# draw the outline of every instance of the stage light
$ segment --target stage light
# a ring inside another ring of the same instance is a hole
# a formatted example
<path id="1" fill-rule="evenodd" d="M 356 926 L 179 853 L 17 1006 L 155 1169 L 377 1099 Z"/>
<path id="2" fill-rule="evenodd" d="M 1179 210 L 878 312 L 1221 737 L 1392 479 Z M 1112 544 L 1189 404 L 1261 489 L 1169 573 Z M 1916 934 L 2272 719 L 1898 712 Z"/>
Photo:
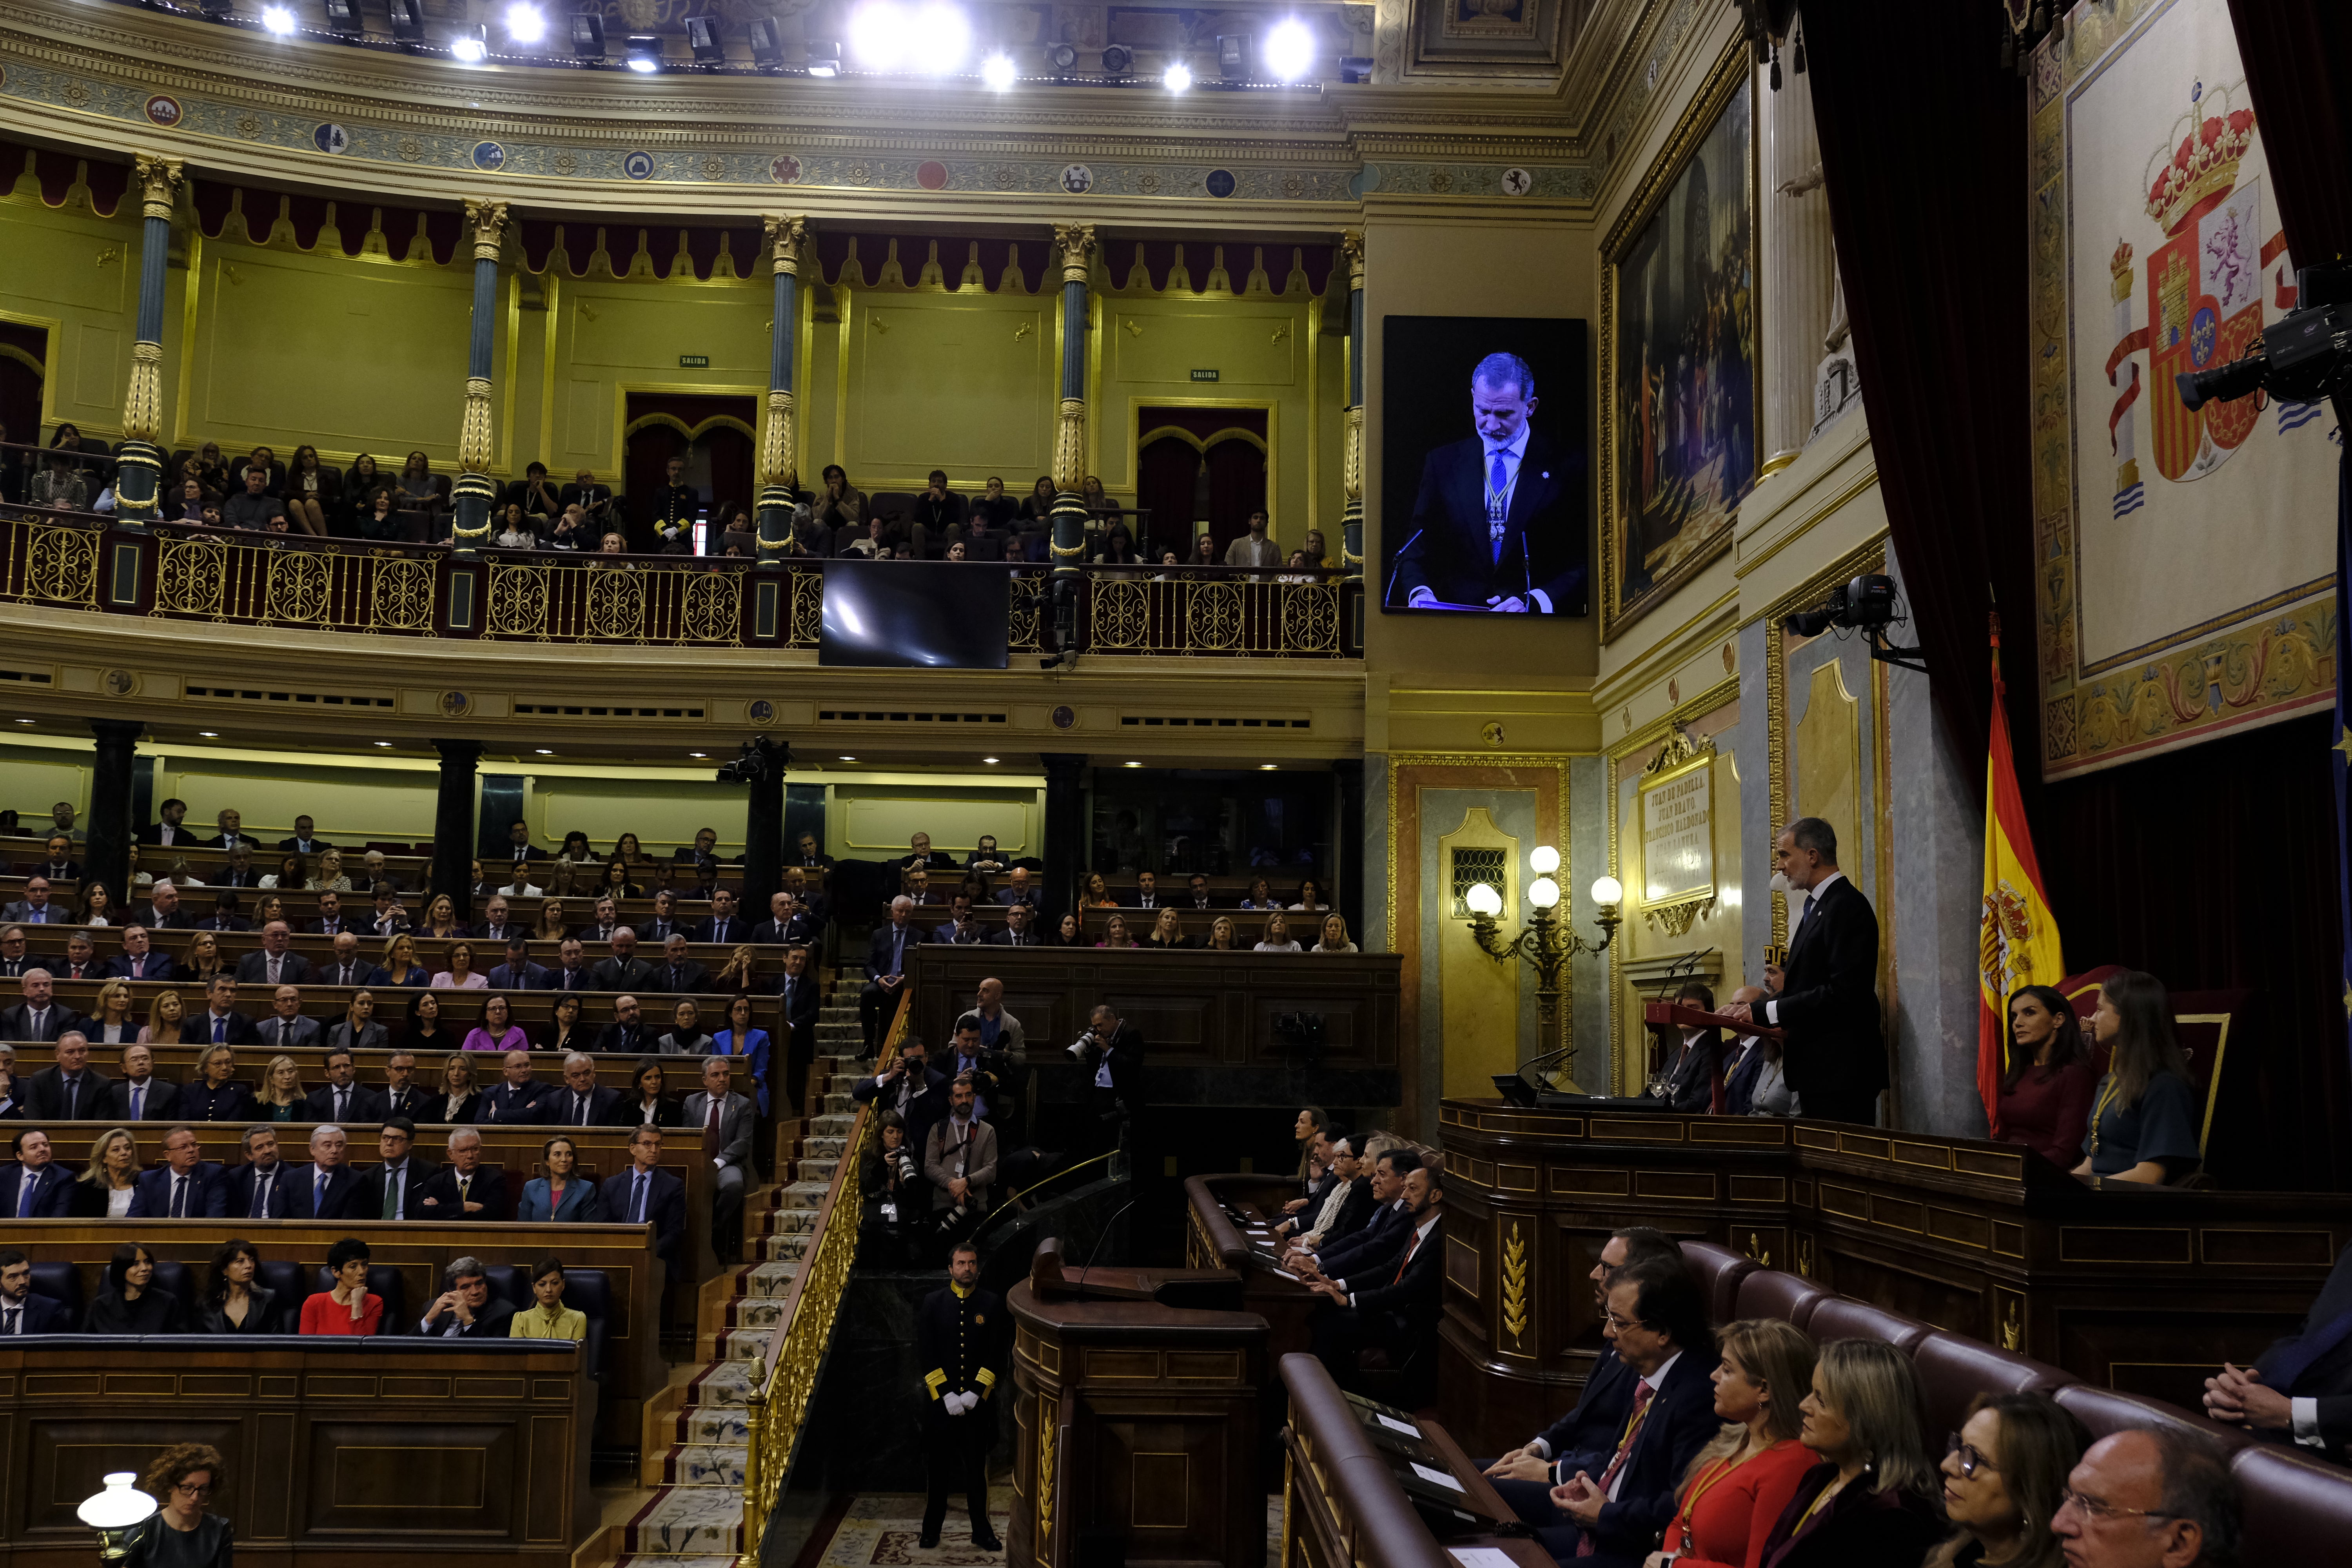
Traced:
<path id="1" fill-rule="evenodd" d="M 1017 68 L 1011 58 L 1000 52 L 987 58 L 981 66 L 981 74 L 984 85 L 993 90 L 1002 92 L 1012 88 L 1017 80 Z"/>
<path id="2" fill-rule="evenodd" d="M 784 52 L 781 21 L 772 17 L 761 17 L 752 20 L 748 29 L 751 50 L 755 62 L 762 68 L 780 68 L 783 63 Z"/>
<path id="3" fill-rule="evenodd" d="M 1187 90 L 1192 87 L 1193 80 L 1192 73 L 1187 65 L 1181 60 L 1170 64 L 1162 74 L 1161 80 L 1163 86 L 1168 91 L 1180 93 Z"/>
<path id="4" fill-rule="evenodd" d="M 857 759 L 853 755 L 842 755 L 838 758 L 841 762 L 852 763 L 856 763 Z"/>
<path id="5" fill-rule="evenodd" d="M 910 26 L 908 16 L 894 0 L 869 0 L 851 16 L 848 39 L 850 53 L 865 69 L 889 70 L 899 65 L 908 44 Z"/>
<path id="6" fill-rule="evenodd" d="M 486 26 L 478 24 L 461 31 L 453 37 L 450 47 L 452 56 L 461 63 L 480 64 L 487 58 L 488 53 Z"/>
<path id="7" fill-rule="evenodd" d="M 810 40 L 805 43 L 805 68 L 810 77 L 835 78 L 840 73 L 842 55 L 839 40 Z"/>
<path id="8" fill-rule="evenodd" d="M 505 26 L 511 41 L 522 45 L 536 45 L 543 41 L 547 29 L 545 16 L 535 5 L 513 4 L 509 6 L 505 14 Z"/>
<path id="9" fill-rule="evenodd" d="M 1066 41 L 1047 47 L 1046 57 L 1050 66 L 1056 73 L 1066 73 L 1075 68 L 1078 53 L 1074 46 Z"/>
<path id="10" fill-rule="evenodd" d="M 1123 763 L 1124 767 L 1131 769 L 1139 769 L 1144 765 L 1140 761 L 1129 760 Z"/>
<path id="11" fill-rule="evenodd" d="M 1114 44 L 1106 47 L 1101 54 L 1102 69 L 1106 75 L 1116 77 L 1129 73 L 1133 67 L 1133 51 L 1127 47 Z"/>
<path id="12" fill-rule="evenodd" d="M 696 63 L 702 66 L 714 66 L 723 63 L 725 57 L 724 46 L 719 33 L 719 20 L 715 16 L 687 16 L 685 24 L 690 51 Z"/>
<path id="13" fill-rule="evenodd" d="M 625 41 L 626 63 L 631 70 L 646 74 L 656 73 L 663 68 L 663 42 L 657 36 L 631 34 Z"/>
<path id="14" fill-rule="evenodd" d="M 551 749 L 545 748 L 538 748 L 535 754 L 545 756 L 551 756 L 556 753 Z"/>
<path id="15" fill-rule="evenodd" d="M 323 8 L 328 30 L 348 37 L 357 37 L 363 33 L 364 28 L 359 7 L 359 0 L 323 0 Z"/>
<path id="16" fill-rule="evenodd" d="M 281 37 L 291 36 L 297 28 L 296 18 L 289 8 L 282 5 L 272 5 L 265 8 L 260 16 L 263 28 L 273 35 Z"/>
<path id="17" fill-rule="evenodd" d="M 421 0 L 388 0 L 388 13 L 392 32 L 395 41 L 405 46 L 421 45 L 425 38 L 425 23 Z"/>
<path id="18" fill-rule="evenodd" d="M 1341 56 L 1339 61 L 1339 76 L 1342 83 L 1352 85 L 1368 83 L 1370 79 L 1374 63 L 1370 57 Z"/>
<path id="19" fill-rule="evenodd" d="M 995 764 L 999 763 L 1000 759 L 994 756 L 986 756 L 982 759 L 984 763 L 989 764 Z"/>
<path id="20" fill-rule="evenodd" d="M 915 53 L 914 68 L 926 74 L 944 75 L 962 68 L 971 51 L 971 24 L 962 10 L 944 0 L 931 0 L 914 14 L 910 37 L 920 41 Z"/>
<path id="21" fill-rule="evenodd" d="M 1306 24 L 1294 18 L 1278 24 L 1267 36 L 1263 47 L 1263 59 L 1267 69 L 1278 81 L 1296 81 L 1306 76 L 1310 68 L 1317 52 L 1315 37 Z"/>
<path id="22" fill-rule="evenodd" d="M 1249 34 L 1217 35 L 1216 41 L 1219 69 L 1222 76 L 1229 79 L 1245 78 L 1249 73 L 1254 39 Z"/>
<path id="23" fill-rule="evenodd" d="M 590 13 L 575 13 L 571 19 L 571 39 L 572 51 L 576 58 L 593 62 L 602 62 L 607 54 L 604 21 L 601 15 Z"/>
<path id="24" fill-rule="evenodd" d="M 218 738 L 219 731 L 198 731 L 200 738 Z M 23 722 L 31 722 L 31 721 L 19 721 Z"/>
<path id="25" fill-rule="evenodd" d="M 1276 763 L 1270 763 L 1259 764 L 1259 771 L 1276 771 L 1279 765 Z"/>

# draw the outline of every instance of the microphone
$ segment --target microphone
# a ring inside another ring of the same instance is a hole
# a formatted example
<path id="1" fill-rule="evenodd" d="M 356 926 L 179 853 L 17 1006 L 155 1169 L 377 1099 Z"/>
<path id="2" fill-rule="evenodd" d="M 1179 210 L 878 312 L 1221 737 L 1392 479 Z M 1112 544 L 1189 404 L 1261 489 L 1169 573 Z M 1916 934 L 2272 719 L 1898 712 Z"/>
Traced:
<path id="1" fill-rule="evenodd" d="M 1401 558 L 1392 569 L 1383 597 L 1384 604 L 1392 600 L 1397 579 L 1402 570 Z M 1396 550 L 1396 556 L 1400 558 L 1427 531 L 1425 527 L 1418 531 Z"/>

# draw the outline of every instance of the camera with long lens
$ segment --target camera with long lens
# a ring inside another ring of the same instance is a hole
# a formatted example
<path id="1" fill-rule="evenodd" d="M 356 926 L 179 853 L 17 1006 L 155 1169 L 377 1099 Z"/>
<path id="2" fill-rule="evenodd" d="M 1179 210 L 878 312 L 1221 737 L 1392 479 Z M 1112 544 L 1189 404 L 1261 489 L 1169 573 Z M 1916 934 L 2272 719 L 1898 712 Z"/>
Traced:
<path id="1" fill-rule="evenodd" d="M 766 783 L 781 776 L 790 761 L 788 745 L 761 736 L 742 743 L 735 759 L 723 764 L 715 771 L 716 781 L 724 784 L 748 784 Z"/>
<path id="2" fill-rule="evenodd" d="M 2352 395 L 2352 262 L 2337 261 L 2297 268 L 2297 307 L 2263 329 L 2254 352 L 2208 371 L 2179 373 L 2174 380 L 2184 406 L 2194 412 L 2211 401 L 2232 401 L 2263 390 L 2280 401 L 2309 403 Z"/>
<path id="3" fill-rule="evenodd" d="M 1868 645 L 1874 659 L 1925 672 L 1925 664 L 1918 649 L 1895 647 L 1888 642 L 1886 629 L 1907 619 L 1893 578 L 1884 574 L 1868 574 L 1832 588 L 1822 605 L 1788 615 L 1783 623 L 1788 632 L 1810 638 L 1832 630 L 1858 632 Z"/>

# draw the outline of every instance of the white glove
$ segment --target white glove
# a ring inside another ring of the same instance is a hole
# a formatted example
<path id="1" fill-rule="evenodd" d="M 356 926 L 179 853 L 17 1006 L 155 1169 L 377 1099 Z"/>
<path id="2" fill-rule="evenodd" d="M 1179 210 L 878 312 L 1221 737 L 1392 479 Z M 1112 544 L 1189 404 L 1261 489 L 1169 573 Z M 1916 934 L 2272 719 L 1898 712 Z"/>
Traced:
<path id="1" fill-rule="evenodd" d="M 971 1410 L 977 1403 L 976 1394 L 958 1392 L 946 1394 L 942 1400 L 950 1415 L 960 1415 Z"/>

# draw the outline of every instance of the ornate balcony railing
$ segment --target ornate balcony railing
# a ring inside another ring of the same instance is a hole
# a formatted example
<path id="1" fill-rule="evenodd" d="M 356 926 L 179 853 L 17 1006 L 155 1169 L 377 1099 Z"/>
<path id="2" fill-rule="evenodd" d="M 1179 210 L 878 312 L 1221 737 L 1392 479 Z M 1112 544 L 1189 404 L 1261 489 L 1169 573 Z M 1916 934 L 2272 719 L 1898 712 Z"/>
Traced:
<path id="1" fill-rule="evenodd" d="M 798 559 L 764 571 L 739 559 L 496 551 L 461 557 L 440 546 L 367 543 L 175 523 L 128 530 L 92 514 L 12 510 L 0 517 L 0 601 L 148 619 L 445 639 L 813 650 L 822 633 L 824 562 Z M 1328 570 L 1255 572 L 1217 567 L 1091 567 L 1076 590 L 1073 654 L 1334 659 L 1358 656 L 1351 631 L 1361 587 Z M 1052 584 L 1043 565 L 970 566 L 1012 573 L 1007 645 L 1014 654 L 1059 652 Z"/>

